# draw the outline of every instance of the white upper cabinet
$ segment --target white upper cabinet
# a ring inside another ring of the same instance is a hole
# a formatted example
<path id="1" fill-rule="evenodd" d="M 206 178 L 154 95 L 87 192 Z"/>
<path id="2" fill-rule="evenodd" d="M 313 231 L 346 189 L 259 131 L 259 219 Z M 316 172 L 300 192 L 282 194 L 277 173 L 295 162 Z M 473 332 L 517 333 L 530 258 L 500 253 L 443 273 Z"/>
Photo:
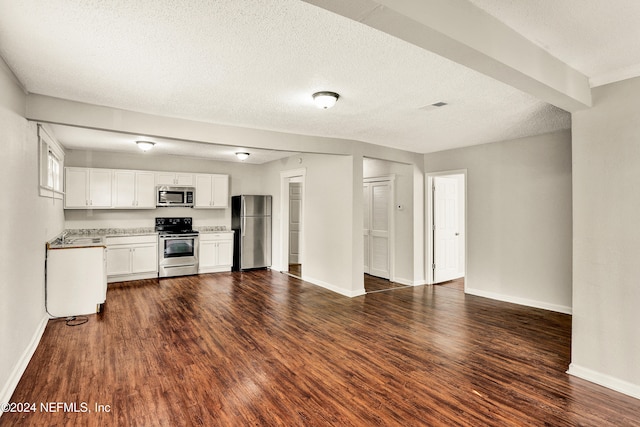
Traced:
<path id="1" fill-rule="evenodd" d="M 229 176 L 221 174 L 200 174 L 195 176 L 195 186 L 196 190 L 195 201 L 195 208 L 227 208 L 229 205 Z"/>
<path id="2" fill-rule="evenodd" d="M 70 168 L 65 168 L 65 208 L 70 209 L 96 209 L 111 208 L 112 204 L 112 170 L 108 169 Z"/>
<path id="3" fill-rule="evenodd" d="M 190 186 L 194 186 L 194 178 L 193 174 L 186 173 L 164 172 L 156 172 L 156 185 L 165 185 Z"/>
<path id="4" fill-rule="evenodd" d="M 140 171 L 113 170 L 113 208 L 155 209 L 155 176 L 154 172 Z"/>
<path id="5" fill-rule="evenodd" d="M 156 209 L 156 185 L 181 186 L 196 187 L 195 202 L 195 208 L 229 208 L 229 176 L 222 174 L 196 174 L 167 172 L 71 167 L 66 167 L 65 172 L 65 209 Z"/>

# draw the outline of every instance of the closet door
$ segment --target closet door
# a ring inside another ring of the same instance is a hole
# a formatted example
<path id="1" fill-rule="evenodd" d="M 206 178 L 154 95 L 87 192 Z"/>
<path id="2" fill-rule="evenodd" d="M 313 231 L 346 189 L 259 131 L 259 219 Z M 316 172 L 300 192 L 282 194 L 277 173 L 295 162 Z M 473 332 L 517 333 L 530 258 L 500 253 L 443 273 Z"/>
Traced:
<path id="1" fill-rule="evenodd" d="M 390 279 L 389 244 L 390 214 L 391 202 L 390 198 L 391 194 L 391 185 L 389 181 L 383 182 L 375 182 L 371 183 L 370 199 L 371 222 L 370 231 L 370 274 L 378 277 Z"/>
<path id="2" fill-rule="evenodd" d="M 364 183 L 363 187 L 364 213 L 363 223 L 364 259 L 364 272 L 371 275 L 387 279 L 390 279 L 390 224 L 392 203 L 391 196 L 392 194 L 391 181 L 379 181 L 375 182 Z"/>

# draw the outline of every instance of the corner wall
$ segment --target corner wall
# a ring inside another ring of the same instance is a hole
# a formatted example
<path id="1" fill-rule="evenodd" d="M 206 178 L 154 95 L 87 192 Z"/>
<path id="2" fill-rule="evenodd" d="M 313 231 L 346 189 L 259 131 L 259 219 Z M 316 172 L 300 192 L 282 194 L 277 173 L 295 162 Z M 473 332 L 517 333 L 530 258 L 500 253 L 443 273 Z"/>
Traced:
<path id="1" fill-rule="evenodd" d="M 305 168 L 306 172 L 304 186 L 303 217 L 303 227 L 304 231 L 302 271 L 303 279 L 310 282 L 347 296 L 355 296 L 364 293 L 362 261 L 358 264 L 359 274 L 355 273 L 356 248 L 353 243 L 356 229 L 361 239 L 362 229 L 362 221 L 359 227 L 354 222 L 354 216 L 358 215 L 354 210 L 354 156 L 312 154 L 301 154 L 264 165 L 264 183 L 263 194 L 273 195 L 273 267 L 283 269 L 287 261 L 281 258 L 281 241 L 282 219 L 280 186 L 281 172 Z M 362 205 L 361 186 L 362 178 L 360 173 L 358 199 Z"/>
<path id="2" fill-rule="evenodd" d="M 25 94 L 0 58 L 0 143 L 3 165 L 0 169 L 0 181 L 3 185 L 3 202 L 0 207 L 0 306 L 0 403 L 8 402 L 44 331 L 48 317 L 45 312 L 44 293 L 45 242 L 63 231 L 64 223 L 62 201 L 40 197 L 38 182 L 38 149 L 37 126 L 24 118 Z"/>
<path id="3" fill-rule="evenodd" d="M 569 373 L 636 397 L 640 399 L 640 228 L 637 223 L 640 216 L 640 103 L 640 77 L 593 89 L 594 107 L 572 115 L 573 146 L 573 231 L 574 235 L 572 360 Z"/>
<path id="4" fill-rule="evenodd" d="M 572 311 L 571 262 L 572 258 L 571 153 L 571 135 L 568 130 L 549 134 L 434 153 L 425 155 L 425 169 L 427 173 L 467 169 L 467 255 L 466 292 L 472 294 L 515 303 L 567 313 Z"/>
<path id="5" fill-rule="evenodd" d="M 363 178 L 375 178 L 385 176 L 395 175 L 394 200 L 390 200 L 394 210 L 394 242 L 395 252 L 393 269 L 394 273 L 393 281 L 407 285 L 415 285 L 414 270 L 414 224 L 413 220 L 414 212 L 414 188 L 413 165 L 404 164 L 383 160 L 364 158 Z M 402 209 L 398 209 L 398 205 L 402 205 Z"/>

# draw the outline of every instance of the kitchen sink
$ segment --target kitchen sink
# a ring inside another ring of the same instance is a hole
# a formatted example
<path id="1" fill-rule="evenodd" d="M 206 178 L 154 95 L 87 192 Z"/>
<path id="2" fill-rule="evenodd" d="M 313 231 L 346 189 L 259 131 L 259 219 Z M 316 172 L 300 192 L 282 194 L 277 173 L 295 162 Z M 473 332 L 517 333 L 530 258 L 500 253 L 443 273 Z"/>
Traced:
<path id="1" fill-rule="evenodd" d="M 64 243 L 67 244 L 79 245 L 86 244 L 97 244 L 102 243 L 102 238 L 100 237 L 75 237 L 70 238 L 65 238 Z"/>

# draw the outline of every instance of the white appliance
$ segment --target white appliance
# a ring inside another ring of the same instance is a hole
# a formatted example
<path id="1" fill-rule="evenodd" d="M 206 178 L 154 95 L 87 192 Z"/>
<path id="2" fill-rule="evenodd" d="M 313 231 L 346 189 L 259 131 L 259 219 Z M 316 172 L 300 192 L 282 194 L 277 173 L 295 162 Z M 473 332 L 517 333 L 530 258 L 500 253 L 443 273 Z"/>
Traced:
<path id="1" fill-rule="evenodd" d="M 90 247 L 78 247 L 48 248 L 46 264 L 46 307 L 49 314 L 55 317 L 67 317 L 92 314 L 101 311 L 106 299 L 107 286 L 105 246 L 92 246 Z"/>

